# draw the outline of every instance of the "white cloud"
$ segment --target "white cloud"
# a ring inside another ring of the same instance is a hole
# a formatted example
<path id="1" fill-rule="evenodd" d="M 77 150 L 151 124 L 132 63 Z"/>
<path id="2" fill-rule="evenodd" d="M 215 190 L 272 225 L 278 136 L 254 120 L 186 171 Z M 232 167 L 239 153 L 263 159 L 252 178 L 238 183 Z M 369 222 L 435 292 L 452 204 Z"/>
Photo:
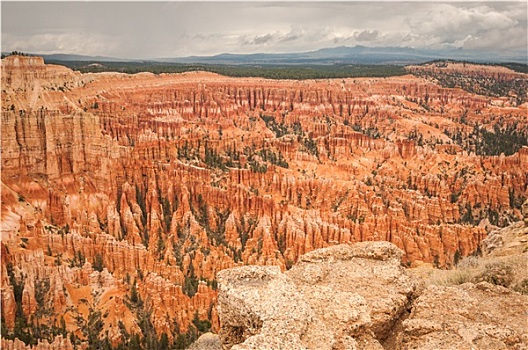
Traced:
<path id="1" fill-rule="evenodd" d="M 465 47 L 465 43 L 472 42 L 475 44 L 475 40 L 483 40 L 483 42 L 494 42 L 492 47 L 499 48 L 503 47 L 503 43 L 490 39 L 501 32 L 506 33 L 515 28 L 522 29 L 516 19 L 512 18 L 512 13 L 500 12 L 485 5 L 481 5 L 468 7 L 455 4 L 441 4 L 429 10 L 427 14 L 421 18 L 411 18 L 409 22 L 412 32 L 417 35 L 426 46 L 440 47 Z"/>
<path id="2" fill-rule="evenodd" d="M 481 50 L 491 48 L 489 47 L 500 49 L 516 49 L 524 47 L 526 52 L 526 45 L 528 42 L 527 32 L 523 28 L 517 27 L 512 27 L 504 30 L 490 30 L 479 36 L 470 36 L 464 40 L 463 45 L 464 49 L 479 49 Z"/>

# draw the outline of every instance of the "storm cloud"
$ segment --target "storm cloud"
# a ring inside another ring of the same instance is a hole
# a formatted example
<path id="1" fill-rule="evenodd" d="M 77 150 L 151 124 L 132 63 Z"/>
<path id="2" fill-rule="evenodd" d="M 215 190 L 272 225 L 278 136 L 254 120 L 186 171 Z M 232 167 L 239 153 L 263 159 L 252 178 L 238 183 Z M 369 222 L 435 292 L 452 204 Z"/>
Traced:
<path id="1" fill-rule="evenodd" d="M 527 39 L 527 5 L 526 1 L 514 2 L 307 2 L 81 2 L 5 2 L 1 3 L 2 23 L 2 51 L 18 51 L 38 53 L 65 53 L 134 58 L 180 57 L 194 55 L 212 55 L 222 53 L 266 53 L 299 52 L 343 45 L 394 46 L 437 49 L 454 48 L 488 50 L 514 50 L 526 53 Z"/>

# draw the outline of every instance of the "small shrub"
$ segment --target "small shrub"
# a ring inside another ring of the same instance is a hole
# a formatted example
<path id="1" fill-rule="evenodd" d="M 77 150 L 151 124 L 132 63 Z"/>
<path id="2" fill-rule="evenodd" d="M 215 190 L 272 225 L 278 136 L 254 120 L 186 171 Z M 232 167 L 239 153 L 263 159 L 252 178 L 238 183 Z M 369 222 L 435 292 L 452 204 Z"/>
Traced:
<path id="1" fill-rule="evenodd" d="M 98 253 L 96 253 L 94 258 L 93 269 L 97 271 L 102 272 L 104 267 L 104 263 L 102 255 Z"/>
<path id="2" fill-rule="evenodd" d="M 135 304 L 137 304 L 139 301 L 139 296 L 136 285 L 135 280 L 131 287 L 130 297 L 130 301 Z"/>
<path id="3" fill-rule="evenodd" d="M 459 285 L 472 281 L 473 276 L 470 270 L 464 269 L 460 270 L 456 269 L 457 270 L 449 270 L 451 271 L 443 270 L 437 270 L 437 273 L 430 277 L 430 283 L 434 285 L 448 286 L 452 286 Z"/>
<path id="4" fill-rule="evenodd" d="M 479 261 L 477 257 L 475 256 L 466 256 L 468 257 L 464 257 L 456 264 L 457 268 L 461 269 L 476 268 L 478 267 L 479 263 Z"/>
<path id="5" fill-rule="evenodd" d="M 475 276 L 474 280 L 476 283 L 484 281 L 493 284 L 508 287 L 512 284 L 514 278 L 514 274 L 512 268 L 504 263 L 499 262 L 497 263 L 486 264 L 484 271 L 479 274 L 480 275 Z"/>
<path id="6" fill-rule="evenodd" d="M 204 333 L 209 331 L 211 327 L 211 325 L 210 321 L 206 320 L 201 320 L 199 319 L 197 311 L 196 310 L 194 317 L 194 318 L 192 321 L 195 326 L 198 330 L 199 332 Z"/>
<path id="7" fill-rule="evenodd" d="M 528 295 L 528 278 L 525 278 L 513 286 L 512 289 L 515 291 L 525 295 Z"/>
<path id="8" fill-rule="evenodd" d="M 463 270 L 459 271 L 449 278 L 448 277 L 447 285 L 460 285 L 466 283 L 471 282 L 471 272 L 467 270 Z"/>

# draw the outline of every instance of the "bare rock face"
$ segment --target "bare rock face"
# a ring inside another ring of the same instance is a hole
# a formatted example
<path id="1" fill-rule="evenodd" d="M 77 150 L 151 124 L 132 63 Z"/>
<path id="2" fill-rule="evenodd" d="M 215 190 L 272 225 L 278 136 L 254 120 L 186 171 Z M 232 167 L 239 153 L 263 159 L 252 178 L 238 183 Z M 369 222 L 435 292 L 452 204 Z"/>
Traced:
<path id="1" fill-rule="evenodd" d="M 380 343 L 388 337 L 393 326 L 406 311 L 417 287 L 400 264 L 403 252 L 389 242 L 364 242 L 353 245 L 338 245 L 313 251 L 302 256 L 298 264 L 283 275 L 277 267 L 265 267 L 249 266 L 221 271 L 218 275 L 219 287 L 218 307 L 221 325 L 220 334 L 224 347 L 228 349 L 253 349 L 272 348 L 305 349 L 383 349 Z"/>
<path id="2" fill-rule="evenodd" d="M 528 297 L 499 286 L 492 285 L 486 282 L 477 284 L 467 283 L 463 285 L 453 287 L 429 286 L 414 304 L 412 313 L 408 319 L 403 322 L 403 331 L 400 335 L 399 350 L 411 349 L 526 349 L 528 345 L 527 320 L 526 316 L 528 311 Z"/>
<path id="3" fill-rule="evenodd" d="M 528 227 L 522 222 L 518 222 L 501 229 L 492 231 L 480 244 L 481 251 L 483 256 L 503 256 L 518 255 L 522 254 L 528 250 Z"/>
<path id="4" fill-rule="evenodd" d="M 418 282 L 410 277 L 400 263 L 403 253 L 389 242 L 364 242 L 352 245 L 341 245 L 315 250 L 300 257 L 299 262 L 284 274 L 276 267 L 249 266 L 224 270 L 218 274 L 219 286 L 218 307 L 220 322 L 220 339 L 224 349 L 368 349 L 372 350 L 393 349 L 401 350 L 416 349 L 526 349 L 528 345 L 527 319 L 528 297 L 503 287 L 484 282 L 450 286 L 431 285 L 418 293 Z"/>
<path id="5" fill-rule="evenodd" d="M 354 245 L 339 245 L 313 251 L 301 257 L 298 264 L 287 272 L 311 306 L 335 335 L 338 342 L 343 342 L 346 337 L 353 336 L 369 342 L 384 341 L 390 334 L 390 330 L 394 324 L 407 310 L 417 286 L 407 274 L 401 265 L 402 251 L 391 243 L 385 242 L 362 242 Z M 343 344 L 340 348 L 348 348 Z"/>
<path id="6" fill-rule="evenodd" d="M 281 272 L 278 267 L 245 266 L 222 271 L 218 275 L 220 289 L 218 303 L 221 326 L 220 335 L 224 347 L 231 349 L 267 349 L 288 348 L 296 349 L 307 348 L 321 348 L 322 344 L 328 344 L 321 349 L 331 349 L 332 339 L 308 303 L 299 294 L 290 278 Z"/>

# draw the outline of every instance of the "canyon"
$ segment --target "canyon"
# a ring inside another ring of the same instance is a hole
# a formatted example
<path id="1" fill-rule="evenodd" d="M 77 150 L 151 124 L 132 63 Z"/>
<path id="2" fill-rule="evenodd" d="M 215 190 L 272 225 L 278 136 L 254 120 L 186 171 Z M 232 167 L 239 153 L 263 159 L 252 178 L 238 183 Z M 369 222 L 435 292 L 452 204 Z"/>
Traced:
<path id="1" fill-rule="evenodd" d="M 410 67 L 408 75 L 395 77 L 304 80 L 270 80 L 259 78 L 232 78 L 205 72 L 174 74 L 79 73 L 60 66 L 45 64 L 42 58 L 15 55 L 2 59 L 2 191 L 1 195 L 2 347 L 13 349 L 138 348 L 183 348 L 207 330 L 220 331 L 217 272 L 247 265 L 271 266 L 268 273 L 281 280 L 281 271 L 295 272 L 295 263 L 304 255 L 320 248 L 369 241 L 388 241 L 401 250 L 401 260 L 406 267 L 430 264 L 440 268 L 452 268 L 460 258 L 479 253 L 480 245 L 489 232 L 522 219 L 521 207 L 528 195 L 528 132 L 527 75 L 502 68 L 486 67 L 484 77 L 522 88 L 497 96 L 484 94 L 486 89 L 466 91 L 457 86 L 445 87 L 430 77 L 436 68 L 422 68 L 423 76 L 411 75 L 421 67 Z M 449 66 L 440 68 L 474 77 L 480 66 Z M 284 293 L 295 291 L 284 284 Z"/>

